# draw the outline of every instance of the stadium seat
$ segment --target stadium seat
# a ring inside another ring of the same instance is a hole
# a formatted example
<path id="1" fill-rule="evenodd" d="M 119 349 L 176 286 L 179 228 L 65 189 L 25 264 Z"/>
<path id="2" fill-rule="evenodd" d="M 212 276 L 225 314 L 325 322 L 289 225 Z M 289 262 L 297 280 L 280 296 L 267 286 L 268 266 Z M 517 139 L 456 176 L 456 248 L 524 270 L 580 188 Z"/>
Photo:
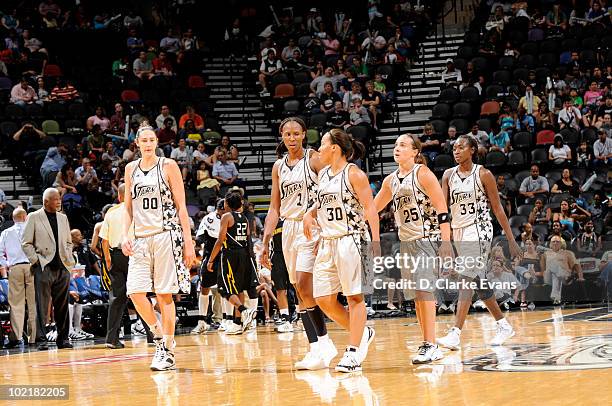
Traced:
<path id="1" fill-rule="evenodd" d="M 581 62 L 586 66 L 584 67 L 590 67 L 597 63 L 597 58 L 595 52 L 591 50 L 582 50 L 580 53 L 580 58 Z"/>
<path id="2" fill-rule="evenodd" d="M 453 118 L 469 118 L 471 115 L 471 106 L 469 103 L 465 102 L 457 102 L 453 107 Z"/>
<path id="3" fill-rule="evenodd" d="M 473 86 L 467 86 L 462 89 L 460 93 L 461 101 L 469 103 L 473 103 L 477 102 L 480 98 L 480 95 L 478 89 Z"/>
<path id="4" fill-rule="evenodd" d="M 295 95 L 295 90 L 294 85 L 293 85 L 289 83 L 282 83 L 277 85 L 274 89 L 274 98 L 279 99 L 285 98 L 292 97 Z"/>
<path id="5" fill-rule="evenodd" d="M 461 118 L 457 118 L 452 120 L 451 120 L 449 124 L 450 126 L 454 126 L 457 130 L 457 134 L 466 134 L 471 128 L 468 120 Z"/>
<path id="6" fill-rule="evenodd" d="M 5 139 L 11 139 L 15 133 L 19 130 L 19 126 L 15 122 L 11 121 L 4 121 L 0 123 L 0 135 Z"/>
<path id="7" fill-rule="evenodd" d="M 498 84 L 501 85 L 507 85 L 510 83 L 511 79 L 512 76 L 510 72 L 506 70 L 498 70 L 500 71 L 495 71 L 493 74 L 493 82 Z"/>
<path id="8" fill-rule="evenodd" d="M 199 75 L 190 75 L 188 79 L 188 87 L 191 88 L 202 88 L 206 87 L 206 85 L 204 79 Z"/>
<path id="9" fill-rule="evenodd" d="M 298 71 L 293 73 L 293 80 L 296 85 L 297 85 L 305 83 L 311 84 L 310 83 L 312 80 L 308 73 L 309 72 L 302 71 Z"/>
<path id="10" fill-rule="evenodd" d="M 479 127 L 479 129 L 487 133 L 489 133 L 491 130 L 491 120 L 490 120 L 487 118 L 480 118 L 482 119 L 477 120 L 476 124 L 477 123 Z"/>
<path id="11" fill-rule="evenodd" d="M 25 117 L 25 110 L 21 107 L 17 105 L 13 104 L 7 104 L 4 111 L 5 116 L 12 120 L 20 121 L 24 119 Z"/>
<path id="12" fill-rule="evenodd" d="M 518 206 L 516 210 L 517 215 L 523 216 L 528 218 L 532 211 L 534 207 L 533 205 L 525 204 Z"/>
<path id="13" fill-rule="evenodd" d="M 491 151 L 486 154 L 485 161 L 485 166 L 490 169 L 494 170 L 502 168 L 506 165 L 506 155 L 500 151 Z"/>
<path id="14" fill-rule="evenodd" d="M 445 135 L 447 134 L 448 126 L 447 122 L 443 120 L 432 120 L 430 123 L 434 128 L 435 133 L 439 135 Z"/>
<path id="15" fill-rule="evenodd" d="M 495 101 L 489 101 L 482 104 L 481 109 L 480 115 L 483 116 L 490 116 L 499 115 L 500 107 L 500 106 L 499 102 Z"/>
<path id="16" fill-rule="evenodd" d="M 283 107 L 283 114 L 288 115 L 294 115 L 298 113 L 300 108 L 300 104 L 299 100 L 288 100 L 284 102 Z"/>
<path id="17" fill-rule="evenodd" d="M 581 138 L 579 132 L 573 129 L 566 128 L 562 130 L 561 129 L 560 133 L 563 137 L 564 143 L 568 145 L 572 148 L 574 148 L 578 146 L 580 142 Z"/>
<path id="18" fill-rule="evenodd" d="M 522 151 L 513 150 L 515 151 L 510 151 L 507 158 L 508 158 L 508 166 L 514 168 L 521 168 L 526 164 L 524 154 Z"/>
<path id="19" fill-rule="evenodd" d="M 323 113 L 316 113 L 318 114 L 314 114 L 310 117 L 309 124 L 309 128 L 315 128 L 319 130 L 322 130 L 326 125 L 327 119 L 327 115 Z"/>
<path id="20" fill-rule="evenodd" d="M 555 39 L 550 39 L 540 42 L 539 47 L 539 52 L 540 54 L 545 53 L 558 53 L 559 51 L 559 41 Z"/>
<path id="21" fill-rule="evenodd" d="M 548 53 L 542 53 L 544 54 L 540 54 L 538 58 L 541 66 L 547 67 L 550 68 L 557 66 L 558 62 L 559 62 L 559 58 L 558 54 Z"/>
<path id="22" fill-rule="evenodd" d="M 544 164 L 548 164 L 548 153 L 546 149 L 542 148 L 536 148 L 531 151 L 531 163 L 534 164 L 540 165 Z"/>
<path id="23" fill-rule="evenodd" d="M 121 93 L 121 99 L 122 101 L 127 103 L 134 102 L 138 102 L 141 100 L 140 95 L 137 90 L 123 90 Z"/>
<path id="24" fill-rule="evenodd" d="M 539 145 L 549 145 L 553 144 L 555 133 L 554 131 L 550 130 L 542 130 L 537 133 L 536 138 L 536 144 Z"/>
<path id="25" fill-rule="evenodd" d="M 495 84 L 494 84 L 487 86 L 485 90 L 485 95 L 488 100 L 499 100 L 503 97 L 504 91 L 503 87 Z"/>
<path id="26" fill-rule="evenodd" d="M 592 145 L 598 138 L 597 132 L 592 128 L 589 127 L 582 130 L 582 140 L 587 142 L 587 145 Z"/>
<path id="27" fill-rule="evenodd" d="M 548 179 L 552 179 L 554 183 L 555 182 L 560 179 L 562 178 L 562 170 L 556 169 L 552 169 L 548 171 L 547 171 L 545 175 L 543 176 Z"/>
<path id="28" fill-rule="evenodd" d="M 525 81 L 528 79 L 529 70 L 525 68 L 518 68 L 513 70 L 513 79 L 516 81 L 522 80 Z"/>
<path id="29" fill-rule="evenodd" d="M 433 164 L 433 171 L 437 174 L 442 174 L 445 170 L 450 168 L 454 166 L 454 160 L 452 156 L 447 154 L 440 154 L 435 157 Z"/>
<path id="30" fill-rule="evenodd" d="M 519 57 L 517 65 L 524 68 L 531 69 L 535 67 L 536 63 L 536 59 L 533 55 L 529 54 L 524 54 Z"/>
<path id="31" fill-rule="evenodd" d="M 43 108 L 40 104 L 33 103 L 31 104 L 26 105 L 25 110 L 25 115 L 30 118 L 35 120 L 39 120 L 43 118 L 44 117 L 44 113 Z"/>
<path id="32" fill-rule="evenodd" d="M 58 122 L 54 120 L 45 120 L 44 122 L 43 120 L 41 127 L 42 127 L 42 131 L 48 135 L 55 136 L 63 135 L 65 133 L 60 130 L 60 126 Z"/>
<path id="33" fill-rule="evenodd" d="M 581 45 L 582 49 L 591 50 L 597 50 L 597 49 L 600 45 L 600 41 L 598 38 L 594 37 L 587 37 L 582 40 Z"/>
<path id="34" fill-rule="evenodd" d="M 359 141 L 363 143 L 364 145 L 368 145 L 369 143 L 369 130 L 367 127 L 363 126 L 355 125 L 357 126 L 352 126 L 348 128 L 347 132 L 352 135 L 354 139 Z"/>
<path id="35" fill-rule="evenodd" d="M 284 73 L 279 73 L 275 75 L 270 79 L 270 83 L 273 88 L 281 84 L 289 84 L 290 82 L 288 76 Z"/>
<path id="36" fill-rule="evenodd" d="M 523 226 L 523 224 L 527 222 L 527 217 L 519 215 L 516 215 L 509 218 L 509 223 L 511 227 L 519 228 Z"/>
<path id="37" fill-rule="evenodd" d="M 393 74 L 394 70 L 393 69 L 393 65 L 385 64 L 378 66 L 376 70 L 376 73 L 381 75 L 382 79 L 386 81 L 390 80 L 393 78 Z"/>
<path id="38" fill-rule="evenodd" d="M 470 59 L 474 56 L 474 50 L 472 47 L 468 46 L 462 46 L 458 48 L 457 52 L 457 56 L 461 58 Z"/>
<path id="39" fill-rule="evenodd" d="M 530 176 L 530 170 L 524 170 L 515 174 L 514 178 L 519 185 L 520 187 L 520 185 L 524 179 Z"/>
<path id="40" fill-rule="evenodd" d="M 10 91 L 12 88 L 13 87 L 11 79 L 7 77 L 0 77 L 0 90 L 6 90 Z"/>
<path id="41" fill-rule="evenodd" d="M 479 46 L 480 42 L 480 34 L 476 32 L 466 32 L 464 36 L 464 42 L 466 45 L 475 46 Z"/>
<path id="42" fill-rule="evenodd" d="M 451 114 L 451 110 L 449 105 L 445 103 L 437 103 L 432 109 L 432 114 L 430 118 L 430 119 L 435 120 L 435 119 L 446 120 L 450 118 Z"/>
<path id="43" fill-rule="evenodd" d="M 451 105 L 460 100 L 460 93 L 457 89 L 453 88 L 446 88 L 441 91 L 439 96 L 438 97 L 439 102 L 446 103 L 450 105 Z"/>
<path id="44" fill-rule="evenodd" d="M 552 203 L 560 203 L 565 200 L 572 200 L 572 198 L 569 194 L 565 193 L 561 193 L 559 194 L 551 194 L 551 196 L 549 202 Z"/>
<path id="45" fill-rule="evenodd" d="M 476 57 L 471 60 L 474 66 L 474 70 L 478 72 L 484 72 L 486 71 L 488 67 L 488 63 L 486 58 L 482 57 Z"/>
<path id="46" fill-rule="evenodd" d="M 527 150 L 531 148 L 532 144 L 532 135 L 528 132 L 519 132 L 515 134 L 514 134 L 512 142 L 513 147 L 518 149 Z"/>
<path id="47" fill-rule="evenodd" d="M 513 69 L 516 63 L 516 59 L 514 57 L 510 56 L 504 56 L 500 58 L 498 62 L 498 66 L 502 69 L 506 70 L 510 70 L 509 71 Z"/>
<path id="48" fill-rule="evenodd" d="M 320 134 L 318 130 L 313 128 L 307 130 L 306 134 L 308 145 L 315 146 L 313 145 L 318 145 L 320 141 Z"/>
<path id="49" fill-rule="evenodd" d="M 580 45 L 578 40 L 574 38 L 565 38 L 561 43 L 561 51 L 570 51 L 578 49 Z"/>
<path id="50" fill-rule="evenodd" d="M 51 64 L 47 64 L 44 69 L 43 72 L 43 76 L 55 77 L 59 77 L 63 76 L 63 74 L 61 68 L 57 65 Z"/>

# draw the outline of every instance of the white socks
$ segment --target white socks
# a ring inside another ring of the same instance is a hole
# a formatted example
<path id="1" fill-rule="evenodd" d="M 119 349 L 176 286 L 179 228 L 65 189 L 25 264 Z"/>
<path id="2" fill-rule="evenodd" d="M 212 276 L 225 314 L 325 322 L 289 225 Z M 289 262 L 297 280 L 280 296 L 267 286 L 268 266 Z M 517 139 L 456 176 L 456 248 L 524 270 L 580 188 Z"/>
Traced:
<path id="1" fill-rule="evenodd" d="M 202 316 L 207 316 L 208 312 L 209 302 L 209 295 L 204 295 L 200 294 L 198 299 L 199 305 L 199 315 Z"/>

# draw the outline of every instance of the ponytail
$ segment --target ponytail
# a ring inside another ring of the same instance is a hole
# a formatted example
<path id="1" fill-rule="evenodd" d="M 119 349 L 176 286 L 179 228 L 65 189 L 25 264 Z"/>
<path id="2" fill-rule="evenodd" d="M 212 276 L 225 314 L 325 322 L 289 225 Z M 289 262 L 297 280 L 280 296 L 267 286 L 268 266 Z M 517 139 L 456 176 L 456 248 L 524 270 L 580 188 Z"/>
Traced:
<path id="1" fill-rule="evenodd" d="M 352 136 L 341 129 L 337 128 L 331 130 L 326 134 L 329 134 L 332 144 L 338 145 L 342 151 L 342 155 L 349 161 L 353 161 L 364 157 L 366 149 L 365 145 L 359 140 L 355 140 Z"/>
<path id="2" fill-rule="evenodd" d="M 350 161 L 354 161 L 358 159 L 362 159 L 364 157 L 366 149 L 365 145 L 360 141 L 359 140 L 355 140 L 352 136 L 350 136 L 351 144 L 351 150 L 352 150 L 349 156 L 347 156 L 347 160 Z"/>

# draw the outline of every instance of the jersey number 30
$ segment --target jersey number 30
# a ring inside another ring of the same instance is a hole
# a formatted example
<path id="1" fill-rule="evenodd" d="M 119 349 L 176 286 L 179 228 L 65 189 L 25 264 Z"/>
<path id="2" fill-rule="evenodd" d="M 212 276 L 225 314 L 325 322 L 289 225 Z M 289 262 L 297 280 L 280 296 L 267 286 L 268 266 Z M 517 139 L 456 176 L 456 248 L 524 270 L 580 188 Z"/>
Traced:
<path id="1" fill-rule="evenodd" d="M 338 221 L 343 219 L 343 213 L 341 208 L 339 207 L 333 208 L 329 207 L 331 208 L 327 208 L 328 217 L 327 220 L 330 221 L 334 221 L 334 220 Z"/>
<path id="2" fill-rule="evenodd" d="M 143 198 L 142 203 L 143 209 L 148 210 L 146 209 L 151 209 L 155 210 L 158 209 L 158 199 L 156 198 Z"/>

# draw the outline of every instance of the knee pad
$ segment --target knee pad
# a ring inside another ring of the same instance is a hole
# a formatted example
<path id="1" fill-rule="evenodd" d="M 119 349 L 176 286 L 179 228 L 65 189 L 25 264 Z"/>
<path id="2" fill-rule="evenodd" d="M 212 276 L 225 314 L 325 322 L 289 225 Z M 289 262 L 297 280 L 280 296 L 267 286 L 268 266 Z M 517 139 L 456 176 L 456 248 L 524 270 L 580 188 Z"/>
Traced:
<path id="1" fill-rule="evenodd" d="M 494 296 L 494 290 L 488 287 L 484 288 L 481 288 L 482 284 L 481 278 L 478 276 L 473 280 L 476 281 L 479 287 L 476 291 L 477 295 L 478 296 L 480 300 L 485 301 L 489 299 Z"/>

